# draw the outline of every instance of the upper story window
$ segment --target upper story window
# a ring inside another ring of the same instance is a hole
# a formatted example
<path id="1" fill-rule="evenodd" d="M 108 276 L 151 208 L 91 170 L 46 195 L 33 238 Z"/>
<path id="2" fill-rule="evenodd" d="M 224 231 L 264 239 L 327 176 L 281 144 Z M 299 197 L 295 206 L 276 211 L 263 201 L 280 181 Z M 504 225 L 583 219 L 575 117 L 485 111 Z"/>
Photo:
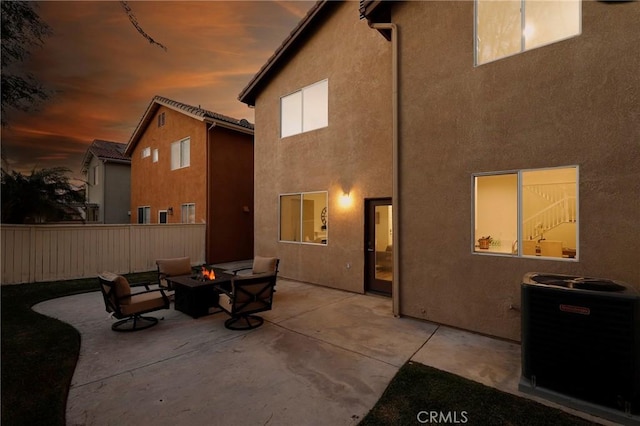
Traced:
<path id="1" fill-rule="evenodd" d="M 178 141 L 171 144 L 171 170 L 182 168 L 189 167 L 190 163 L 190 138 L 188 137 L 179 141 Z"/>
<path id="2" fill-rule="evenodd" d="M 141 156 L 142 154 L 142 158 L 145 158 L 150 156 L 151 155 L 151 151 L 150 147 L 145 147 L 142 151 Z"/>
<path id="3" fill-rule="evenodd" d="M 475 33 L 476 65 L 482 64 L 569 38 L 581 34 L 581 0 L 475 0 Z"/>
<path id="4" fill-rule="evenodd" d="M 152 158 L 154 163 L 157 162 L 158 162 L 159 154 L 158 149 L 154 149 L 152 153 Z"/>
<path id="5" fill-rule="evenodd" d="M 567 259 L 578 258 L 578 166 L 479 174 L 473 176 L 474 192 L 474 228 L 473 232 L 474 252 L 509 255 Z"/>
<path id="6" fill-rule="evenodd" d="M 280 241 L 317 244 L 327 244 L 328 239 L 327 232 L 328 219 L 327 200 L 327 192 L 309 192 L 305 193 L 288 194 L 280 196 Z"/>
<path id="7" fill-rule="evenodd" d="M 282 138 L 321 128 L 328 126 L 328 80 L 323 80 L 281 98 L 281 136 Z"/>
<path id="8" fill-rule="evenodd" d="M 157 116 L 158 122 L 158 127 L 161 127 L 165 125 L 165 113 L 163 112 Z"/>
<path id="9" fill-rule="evenodd" d="M 99 166 L 97 165 L 92 168 L 92 179 L 91 184 L 94 186 L 99 184 Z"/>

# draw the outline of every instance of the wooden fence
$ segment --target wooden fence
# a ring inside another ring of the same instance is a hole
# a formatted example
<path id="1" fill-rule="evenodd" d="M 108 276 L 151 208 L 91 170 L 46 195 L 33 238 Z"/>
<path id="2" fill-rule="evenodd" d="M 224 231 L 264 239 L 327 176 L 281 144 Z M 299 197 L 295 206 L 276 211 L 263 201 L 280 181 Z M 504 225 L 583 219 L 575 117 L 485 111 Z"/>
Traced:
<path id="1" fill-rule="evenodd" d="M 155 260 L 161 258 L 189 256 L 193 264 L 205 262 L 205 224 L 158 224 L 126 225 L 2 225 L 1 230 L 2 269 L 0 281 L 2 285 L 9 284 L 82 278 L 96 276 L 105 270 L 121 274 L 148 271 L 156 269 Z"/>

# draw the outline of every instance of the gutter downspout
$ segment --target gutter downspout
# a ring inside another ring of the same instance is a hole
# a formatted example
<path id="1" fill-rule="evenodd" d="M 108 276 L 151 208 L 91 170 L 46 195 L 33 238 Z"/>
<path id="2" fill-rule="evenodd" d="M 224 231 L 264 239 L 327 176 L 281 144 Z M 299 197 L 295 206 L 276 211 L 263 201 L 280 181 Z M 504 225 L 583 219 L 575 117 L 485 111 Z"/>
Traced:
<path id="1" fill-rule="evenodd" d="M 205 149 L 206 151 L 205 155 L 206 161 L 206 178 L 205 176 L 206 183 L 205 187 L 206 187 L 206 226 L 205 237 L 204 258 L 204 262 L 208 264 L 207 257 L 207 251 L 209 247 L 213 223 L 209 220 L 212 214 L 211 207 L 210 184 L 210 174 L 211 170 L 210 163 L 210 138 L 209 136 L 212 129 L 216 127 L 216 123 L 213 121 L 206 131 L 206 145 Z"/>
<path id="2" fill-rule="evenodd" d="M 398 113 L 399 105 L 398 82 L 398 29 L 396 24 L 390 23 L 370 23 L 369 26 L 376 30 L 391 30 L 392 54 L 392 164 L 392 209 L 393 213 L 392 217 L 393 233 L 392 239 L 393 249 L 393 270 L 392 303 L 394 316 L 399 317 L 400 315 L 400 246 L 399 242 L 400 238 L 400 232 L 399 183 L 399 160 L 398 156 L 399 148 L 399 126 Z"/>

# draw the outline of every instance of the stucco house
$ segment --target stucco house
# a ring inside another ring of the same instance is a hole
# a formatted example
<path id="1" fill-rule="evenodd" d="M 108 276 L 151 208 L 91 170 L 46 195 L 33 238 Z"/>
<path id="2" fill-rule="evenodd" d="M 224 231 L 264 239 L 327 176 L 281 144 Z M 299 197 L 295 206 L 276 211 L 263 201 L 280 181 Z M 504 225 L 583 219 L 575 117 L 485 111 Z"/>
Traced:
<path id="1" fill-rule="evenodd" d="M 363 248 L 365 236 L 364 218 L 367 211 L 378 217 L 380 236 L 369 235 L 370 252 L 391 253 L 391 223 L 389 215 L 392 193 L 391 98 L 391 47 L 358 18 L 358 2 L 321 2 L 316 4 L 239 96 L 241 101 L 255 107 L 256 130 L 255 137 L 255 247 L 257 253 L 275 253 L 281 259 L 280 274 L 294 279 L 357 292 L 371 289 L 390 294 L 391 265 L 375 270 L 375 263 L 367 263 L 374 272 L 366 274 Z M 365 276 L 370 276 L 370 284 L 365 285 Z"/>
<path id="2" fill-rule="evenodd" d="M 119 224 L 129 223 L 130 199 L 130 179 L 131 159 L 125 153 L 126 144 L 124 143 L 96 139 L 91 143 L 84 156 L 81 170 L 85 180 L 86 195 L 85 220 L 90 223 Z"/>
<path id="3" fill-rule="evenodd" d="M 131 223 L 206 223 L 206 261 L 211 263 L 253 258 L 253 125 L 244 119 L 237 119 L 159 96 L 154 96 L 129 140 L 125 153 L 131 157 Z"/>
<path id="4" fill-rule="evenodd" d="M 512 340 L 520 340 L 520 283 L 529 270 L 622 280 L 640 289 L 640 103 L 640 31 L 640 2 L 539 2 L 522 9 L 520 3 L 477 0 L 460 2 L 318 2 L 239 95 L 240 101 L 255 107 L 256 251 L 275 253 L 282 259 L 281 275 L 354 292 L 376 291 L 392 295 L 394 314 L 419 318 Z"/>

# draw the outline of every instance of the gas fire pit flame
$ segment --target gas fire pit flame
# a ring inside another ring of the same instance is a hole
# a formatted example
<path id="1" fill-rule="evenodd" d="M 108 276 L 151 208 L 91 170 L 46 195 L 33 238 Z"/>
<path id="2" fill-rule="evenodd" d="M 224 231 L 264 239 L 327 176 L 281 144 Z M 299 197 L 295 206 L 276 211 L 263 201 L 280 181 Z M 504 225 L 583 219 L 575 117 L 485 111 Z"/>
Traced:
<path id="1" fill-rule="evenodd" d="M 202 266 L 202 270 L 201 273 L 204 280 L 215 280 L 215 273 L 213 269 L 210 270 L 208 269 L 204 266 Z"/>

